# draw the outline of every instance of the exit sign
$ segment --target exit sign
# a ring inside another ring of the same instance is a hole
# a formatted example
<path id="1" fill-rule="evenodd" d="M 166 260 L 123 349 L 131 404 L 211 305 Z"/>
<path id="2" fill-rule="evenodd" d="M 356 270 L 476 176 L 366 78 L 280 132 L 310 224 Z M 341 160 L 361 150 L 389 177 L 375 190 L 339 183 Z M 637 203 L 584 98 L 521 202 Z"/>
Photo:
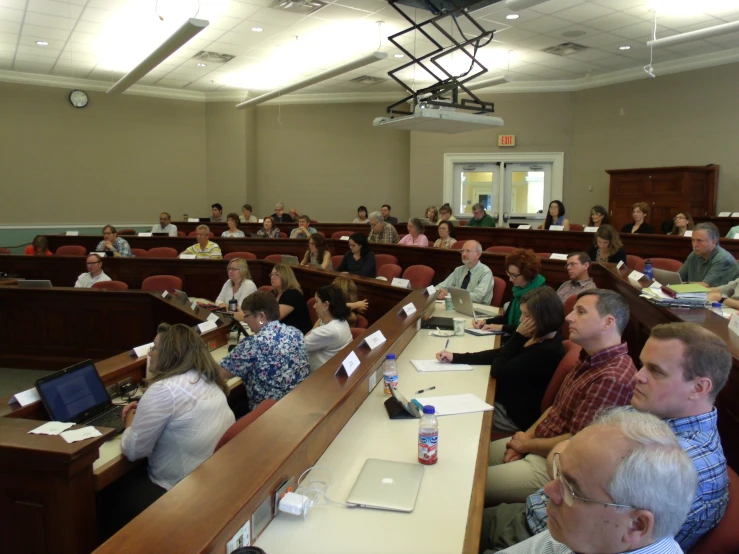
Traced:
<path id="1" fill-rule="evenodd" d="M 515 146 L 515 135 L 498 135 L 498 146 L 503 147 L 510 147 Z"/>

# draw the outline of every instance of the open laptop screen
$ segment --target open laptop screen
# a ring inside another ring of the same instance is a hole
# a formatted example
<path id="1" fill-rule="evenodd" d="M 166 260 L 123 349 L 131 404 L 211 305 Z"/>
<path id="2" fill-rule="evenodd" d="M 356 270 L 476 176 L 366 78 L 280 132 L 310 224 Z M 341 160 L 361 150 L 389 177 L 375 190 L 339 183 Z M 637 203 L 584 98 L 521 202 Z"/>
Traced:
<path id="1" fill-rule="evenodd" d="M 53 421 L 70 422 L 78 422 L 83 421 L 94 415 L 102 409 L 110 405 L 110 398 L 93 364 L 90 360 L 60 371 L 38 380 L 36 386 L 47 410 Z"/>

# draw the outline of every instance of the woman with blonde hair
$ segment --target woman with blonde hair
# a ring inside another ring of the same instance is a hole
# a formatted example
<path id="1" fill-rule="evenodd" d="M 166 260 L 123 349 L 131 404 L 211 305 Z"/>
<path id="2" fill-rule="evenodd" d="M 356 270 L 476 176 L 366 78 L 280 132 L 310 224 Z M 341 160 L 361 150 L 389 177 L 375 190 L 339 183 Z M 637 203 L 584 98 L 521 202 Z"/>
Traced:
<path id="1" fill-rule="evenodd" d="M 311 330 L 312 324 L 308 311 L 307 304 L 300 286 L 290 265 L 280 263 L 275 265 L 270 274 L 270 281 L 273 288 L 273 294 L 279 305 L 279 320 L 286 325 L 294 326 L 304 334 Z"/>
<path id="2" fill-rule="evenodd" d="M 622 261 L 626 264 L 626 254 L 621 241 L 619 234 L 613 226 L 609 225 L 601 225 L 595 234 L 594 243 L 589 252 L 592 261 L 616 263 Z"/>
<path id="3" fill-rule="evenodd" d="M 436 207 L 432 205 L 427 208 L 425 218 L 430 224 L 434 224 L 438 223 L 439 219 L 439 215 L 438 211 Z"/>
<path id="4" fill-rule="evenodd" d="M 229 261 L 227 268 L 227 272 L 228 278 L 216 300 L 216 304 L 220 307 L 226 307 L 231 300 L 236 300 L 237 306 L 241 306 L 244 298 L 258 290 L 251 277 L 246 260 L 242 258 L 234 258 Z"/>
<path id="5" fill-rule="evenodd" d="M 350 327 L 356 327 L 357 313 L 365 313 L 368 307 L 368 302 L 366 299 L 362 300 L 358 300 L 358 292 L 355 282 L 350 278 L 342 276 L 337 276 L 332 283 L 341 289 L 344 296 L 349 313 L 347 315 L 346 319 Z"/>

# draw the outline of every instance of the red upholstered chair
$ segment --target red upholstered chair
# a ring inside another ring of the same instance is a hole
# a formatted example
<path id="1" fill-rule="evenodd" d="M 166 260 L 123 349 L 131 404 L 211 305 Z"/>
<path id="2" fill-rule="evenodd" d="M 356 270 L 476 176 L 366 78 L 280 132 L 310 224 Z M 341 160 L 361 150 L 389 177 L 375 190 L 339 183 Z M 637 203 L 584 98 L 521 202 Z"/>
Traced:
<path id="1" fill-rule="evenodd" d="M 77 245 L 63 245 L 56 249 L 55 255 L 78 256 L 84 256 L 88 253 L 85 247 Z"/>
<path id="2" fill-rule="evenodd" d="M 271 254 L 273 255 L 268 255 L 264 258 L 266 261 L 270 261 L 276 263 L 281 263 L 282 261 L 282 255 L 280 254 Z"/>
<path id="3" fill-rule="evenodd" d="M 287 233 L 283 232 L 279 232 L 279 237 L 282 238 L 286 238 L 288 237 Z"/>
<path id="4" fill-rule="evenodd" d="M 183 231 L 178 231 L 177 234 L 178 237 L 186 237 L 186 233 Z"/>
<path id="5" fill-rule="evenodd" d="M 573 342 L 566 339 L 563 343 L 565 354 L 555 371 L 552 377 L 545 393 L 542 399 L 541 408 L 542 414 L 548 407 L 552 406 L 557 393 L 567 375 L 573 368 L 580 355 L 581 347 Z"/>
<path id="6" fill-rule="evenodd" d="M 268 399 L 263 401 L 250 412 L 246 415 L 235 422 L 224 434 L 218 442 L 214 450 L 217 451 L 237 435 L 245 428 L 257 419 L 270 408 L 278 402 L 273 399 Z"/>
<path id="7" fill-rule="evenodd" d="M 566 299 L 564 303 L 564 314 L 566 318 L 573 310 L 577 299 L 577 294 L 573 294 Z M 569 324 L 566 320 L 562 325 L 561 333 L 563 340 L 569 339 Z"/>
<path id="8" fill-rule="evenodd" d="M 682 267 L 683 263 L 678 260 L 666 258 L 651 258 L 652 267 L 664 270 L 676 272 Z"/>
<path id="9" fill-rule="evenodd" d="M 461 226 L 466 226 L 468 222 L 468 220 L 464 219 L 460 220 L 458 220 L 458 224 Z"/>
<path id="10" fill-rule="evenodd" d="M 349 237 L 355 232 L 353 231 L 337 231 L 333 233 L 332 232 L 331 239 L 341 239 L 341 237 L 345 237 L 343 236 Z"/>
<path id="11" fill-rule="evenodd" d="M 172 292 L 176 289 L 182 289 L 183 287 L 181 278 L 170 275 L 154 275 L 156 276 L 151 276 L 144 279 L 141 286 L 141 291 L 162 292 L 166 290 Z"/>
<path id="12" fill-rule="evenodd" d="M 515 250 L 515 247 L 511 246 L 507 246 L 499 245 L 497 246 L 493 246 L 486 249 L 485 248 L 485 252 L 500 253 L 507 254 Z"/>
<path id="13" fill-rule="evenodd" d="M 400 277 L 402 272 L 402 268 L 396 264 L 388 263 L 383 265 L 377 269 L 377 276 L 386 278 L 389 283 L 395 278 Z"/>
<path id="14" fill-rule="evenodd" d="M 343 256 L 339 255 L 337 255 L 331 257 L 331 262 L 333 270 L 337 270 L 343 259 Z"/>
<path id="15" fill-rule="evenodd" d="M 148 257 L 148 251 L 144 249 L 136 248 L 131 248 L 131 250 L 132 254 L 136 257 Z"/>
<path id="16" fill-rule="evenodd" d="M 10 254 L 10 250 L 9 249 L 4 247 L 0 247 L 0 255 L 5 254 L 3 255 L 8 255 Z"/>
<path id="17" fill-rule="evenodd" d="M 551 253 L 547 252 L 541 252 L 543 253 L 536 252 L 536 256 L 540 258 L 547 259 L 551 257 Z"/>
<path id="18" fill-rule="evenodd" d="M 411 265 L 403 273 L 403 278 L 409 280 L 413 289 L 424 289 L 432 283 L 435 272 L 434 268 L 424 265 Z"/>
<path id="19" fill-rule="evenodd" d="M 257 287 L 259 291 L 272 292 L 273 288 L 273 287 L 268 285 L 264 285 L 264 286 Z"/>
<path id="20" fill-rule="evenodd" d="M 117 291 L 123 291 L 129 289 L 128 285 L 124 282 L 120 281 L 113 280 L 109 281 L 99 281 L 95 283 L 90 287 L 93 289 L 110 290 Z"/>
<path id="21" fill-rule="evenodd" d="M 357 314 L 356 328 L 361 329 L 367 329 L 369 325 L 367 318 L 360 314 Z"/>
<path id="22" fill-rule="evenodd" d="M 135 230 L 135 229 L 126 228 L 126 229 L 119 230 L 117 234 L 120 235 L 135 235 L 137 234 Z"/>
<path id="23" fill-rule="evenodd" d="M 584 231 L 584 226 L 580 224 L 572 223 L 570 225 L 570 230 L 573 231 Z"/>
<path id="24" fill-rule="evenodd" d="M 230 260 L 236 258 L 241 258 L 247 260 L 256 260 L 258 256 L 249 252 L 239 251 L 237 252 L 231 252 L 224 255 L 224 260 Z"/>
<path id="25" fill-rule="evenodd" d="M 197 231 L 195 230 L 188 233 L 188 237 L 196 237 Z M 214 232 L 211 231 L 209 234 L 209 238 L 214 238 Z"/>
<path id="26" fill-rule="evenodd" d="M 383 265 L 388 264 L 398 264 L 398 260 L 396 256 L 387 254 L 375 254 L 376 262 L 376 268 L 379 270 Z"/>
<path id="27" fill-rule="evenodd" d="M 405 234 L 399 234 L 398 240 L 400 241 L 401 240 L 407 235 L 407 233 Z"/>
<path id="28" fill-rule="evenodd" d="M 310 317 L 313 324 L 315 324 L 318 319 L 318 316 L 315 310 L 315 301 L 316 303 L 315 297 L 311 297 L 307 302 L 307 306 L 309 314 Z"/>
<path id="29" fill-rule="evenodd" d="M 357 327 L 353 327 L 355 328 L 350 328 L 350 331 L 353 339 L 358 339 L 356 338 L 363 336 L 366 331 L 366 329 L 359 328 Z"/>
<path id="30" fill-rule="evenodd" d="M 723 517 L 715 527 L 711 530 L 690 550 L 688 554 L 726 554 L 739 552 L 739 533 L 737 529 L 739 522 L 739 477 L 733 469 L 727 467 L 729 482 L 729 499 L 726 511 Z"/>
<path id="31" fill-rule="evenodd" d="M 626 265 L 630 268 L 641 272 L 644 270 L 644 266 L 645 262 L 643 258 L 633 255 L 627 255 Z"/>
<path id="32" fill-rule="evenodd" d="M 491 306 L 502 307 L 507 284 L 505 280 L 501 277 L 493 276 L 493 295 L 491 301 Z"/>
<path id="33" fill-rule="evenodd" d="M 466 241 L 462 240 L 458 240 L 452 245 L 451 249 L 462 249 Z"/>
<path id="34" fill-rule="evenodd" d="M 148 257 L 169 258 L 178 258 L 178 253 L 176 249 L 169 247 L 156 247 L 148 250 Z"/>

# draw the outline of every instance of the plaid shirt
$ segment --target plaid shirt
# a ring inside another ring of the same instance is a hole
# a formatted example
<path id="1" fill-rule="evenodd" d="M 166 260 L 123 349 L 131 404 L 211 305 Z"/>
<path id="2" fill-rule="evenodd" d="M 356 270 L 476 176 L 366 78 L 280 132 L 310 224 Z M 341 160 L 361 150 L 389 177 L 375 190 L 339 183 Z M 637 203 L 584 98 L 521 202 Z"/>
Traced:
<path id="1" fill-rule="evenodd" d="M 583 291 L 597 288 L 591 277 L 589 279 L 581 281 L 575 281 L 569 280 L 565 282 L 558 288 L 557 293 L 558 296 L 563 303 L 572 295 L 578 294 Z"/>
<path id="2" fill-rule="evenodd" d="M 395 228 L 390 224 L 386 222 L 381 233 L 376 233 L 373 229 L 369 235 L 368 242 L 395 244 L 399 241 L 399 236 Z"/>
<path id="3" fill-rule="evenodd" d="M 130 247 L 129 243 L 124 239 L 118 236 L 112 244 L 115 250 L 119 252 L 120 256 L 125 257 L 133 257 Z M 100 252 L 105 251 L 105 240 L 102 240 L 97 246 L 95 251 Z"/>
<path id="4" fill-rule="evenodd" d="M 564 380 L 555 398 L 554 403 L 548 415 L 535 429 L 535 437 L 540 438 L 550 438 L 569 433 L 575 434 L 590 423 L 598 412 L 606 408 L 629 405 L 634 392 L 636 368 L 628 353 L 628 345 L 624 342 L 619 345 L 601 351 L 591 356 L 583 350 L 580 355 L 580 359 Z"/>

